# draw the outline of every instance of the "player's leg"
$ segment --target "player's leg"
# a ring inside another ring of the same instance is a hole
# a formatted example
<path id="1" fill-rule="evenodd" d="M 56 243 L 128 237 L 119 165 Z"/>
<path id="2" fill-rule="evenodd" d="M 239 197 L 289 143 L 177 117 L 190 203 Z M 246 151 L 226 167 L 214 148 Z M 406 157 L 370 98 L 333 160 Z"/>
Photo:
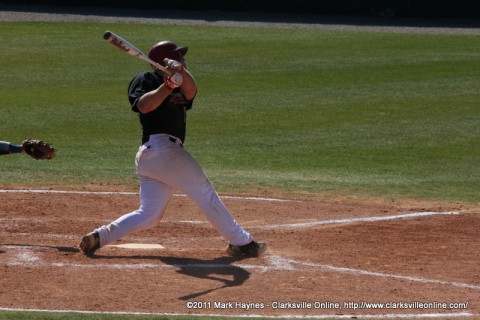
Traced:
<path id="1" fill-rule="evenodd" d="M 95 251 L 104 246 L 120 239 L 126 235 L 134 232 L 151 228 L 158 224 L 165 212 L 167 206 L 172 195 L 172 189 L 166 185 L 153 179 L 145 177 L 140 177 L 140 205 L 139 209 L 124 215 L 107 225 L 101 226 L 83 237 L 79 246 L 80 250 L 87 255 L 93 255 Z"/>
<path id="2" fill-rule="evenodd" d="M 166 185 L 156 180 L 146 177 L 140 177 L 140 205 L 139 209 L 124 215 L 107 225 L 101 227 L 95 230 L 99 235 L 100 247 L 116 241 L 128 234 L 152 228 L 158 224 L 164 215 L 167 206 L 172 195 L 172 189 Z"/>
<path id="3" fill-rule="evenodd" d="M 232 254 L 245 253 L 249 255 L 256 256 L 264 252 L 266 248 L 266 244 L 259 244 L 253 240 L 251 234 L 247 232 L 235 220 L 227 208 L 221 200 L 211 183 L 198 163 L 189 153 L 177 146 L 173 146 L 172 151 L 175 155 L 175 160 L 170 163 L 170 169 L 165 173 L 163 178 L 165 182 L 184 193 L 194 201 L 201 209 L 207 219 L 214 227 L 230 244 L 229 248 L 232 248 L 239 252 L 228 252 Z"/>
<path id="4" fill-rule="evenodd" d="M 139 209 L 124 215 L 107 225 L 104 225 L 83 237 L 79 246 L 80 250 L 87 255 L 91 255 L 99 248 L 117 240 L 128 234 L 153 227 L 158 224 L 164 214 L 169 201 L 172 195 L 173 191 L 169 186 L 156 179 L 156 176 L 161 177 L 162 165 L 165 161 L 165 157 L 157 150 L 142 145 L 136 157 L 136 161 L 137 173 L 140 180 L 140 205 Z"/>

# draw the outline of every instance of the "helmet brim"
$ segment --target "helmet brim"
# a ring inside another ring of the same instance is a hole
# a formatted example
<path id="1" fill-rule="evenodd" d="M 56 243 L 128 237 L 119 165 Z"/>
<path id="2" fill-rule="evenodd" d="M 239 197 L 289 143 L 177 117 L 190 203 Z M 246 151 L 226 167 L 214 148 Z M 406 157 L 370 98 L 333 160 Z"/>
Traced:
<path id="1" fill-rule="evenodd" d="M 179 47 L 174 50 L 173 51 L 173 52 L 177 52 L 181 54 L 183 56 L 187 54 L 188 48 L 189 47 Z M 170 52 L 172 52 L 171 50 Z"/>
<path id="2" fill-rule="evenodd" d="M 180 53 L 183 56 L 185 56 L 188 50 L 188 47 L 180 47 L 176 49 L 175 50 L 175 51 Z"/>

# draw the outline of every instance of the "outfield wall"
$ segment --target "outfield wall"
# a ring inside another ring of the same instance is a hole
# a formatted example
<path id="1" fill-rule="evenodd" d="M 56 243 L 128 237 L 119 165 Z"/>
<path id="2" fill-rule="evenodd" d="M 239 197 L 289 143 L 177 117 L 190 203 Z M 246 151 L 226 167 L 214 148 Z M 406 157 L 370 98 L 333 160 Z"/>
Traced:
<path id="1" fill-rule="evenodd" d="M 256 12 L 299 13 L 305 14 L 344 15 L 419 18 L 459 18 L 480 19 L 480 1 L 476 0 L 355 0 L 226 0 L 185 0 L 163 1 L 140 0 L 11 0 L 0 0 L 0 4 L 5 3 L 40 5 L 73 6 L 86 6 L 109 7 L 169 9 L 182 10 L 204 10 Z"/>

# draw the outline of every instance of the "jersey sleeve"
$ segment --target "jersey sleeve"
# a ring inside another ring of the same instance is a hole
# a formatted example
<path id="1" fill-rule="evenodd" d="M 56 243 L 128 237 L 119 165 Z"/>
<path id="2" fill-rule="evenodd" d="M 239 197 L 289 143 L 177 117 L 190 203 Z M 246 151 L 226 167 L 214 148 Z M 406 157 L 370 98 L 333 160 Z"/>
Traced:
<path id="1" fill-rule="evenodd" d="M 128 87 L 128 98 L 133 112 L 139 112 L 137 105 L 138 100 L 146 93 L 153 90 L 158 88 L 162 83 L 158 77 L 151 73 L 147 72 L 142 72 L 133 78 L 130 83 Z"/>

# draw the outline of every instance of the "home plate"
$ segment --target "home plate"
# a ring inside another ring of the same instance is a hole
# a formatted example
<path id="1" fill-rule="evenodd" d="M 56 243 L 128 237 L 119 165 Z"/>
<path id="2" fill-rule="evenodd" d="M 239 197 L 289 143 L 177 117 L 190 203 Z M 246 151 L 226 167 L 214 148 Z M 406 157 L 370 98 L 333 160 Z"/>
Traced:
<path id="1" fill-rule="evenodd" d="M 108 245 L 105 247 L 110 247 L 128 249 L 164 249 L 166 248 L 162 245 L 158 244 L 154 244 L 134 243 L 123 243 L 125 244 Z"/>

